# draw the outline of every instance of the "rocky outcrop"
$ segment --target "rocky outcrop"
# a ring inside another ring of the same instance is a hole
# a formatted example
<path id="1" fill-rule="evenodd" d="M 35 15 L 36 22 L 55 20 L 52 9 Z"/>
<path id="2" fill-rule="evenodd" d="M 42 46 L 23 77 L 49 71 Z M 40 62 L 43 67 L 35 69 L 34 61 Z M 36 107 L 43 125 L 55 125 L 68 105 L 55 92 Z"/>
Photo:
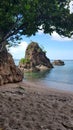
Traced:
<path id="1" fill-rule="evenodd" d="M 7 83 L 12 83 L 21 81 L 23 79 L 23 75 L 20 70 L 15 64 L 11 55 L 11 54 L 8 53 L 6 49 L 5 49 L 1 52 L 0 53 L 0 85 Z"/>
<path id="2" fill-rule="evenodd" d="M 52 65 L 50 62 L 50 61 L 46 56 L 45 52 L 41 49 L 37 43 L 33 42 L 29 44 L 26 50 L 25 56 L 25 60 L 28 62 L 22 63 L 20 61 L 19 65 L 19 68 L 26 70 L 30 70 L 34 71 L 35 70 L 36 71 L 49 69 L 54 67 Z"/>
<path id="3" fill-rule="evenodd" d="M 53 65 L 59 65 L 57 66 L 65 65 L 64 62 L 65 61 L 59 60 L 54 60 Z"/>

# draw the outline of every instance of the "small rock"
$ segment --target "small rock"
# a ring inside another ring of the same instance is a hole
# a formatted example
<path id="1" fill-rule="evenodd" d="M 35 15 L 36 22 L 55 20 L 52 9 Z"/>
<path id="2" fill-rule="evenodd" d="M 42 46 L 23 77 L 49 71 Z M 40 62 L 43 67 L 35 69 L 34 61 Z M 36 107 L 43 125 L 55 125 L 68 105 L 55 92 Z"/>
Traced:
<path id="1" fill-rule="evenodd" d="M 65 65 L 64 61 L 60 60 L 53 60 L 55 61 L 51 64 L 60 66 L 62 65 Z"/>

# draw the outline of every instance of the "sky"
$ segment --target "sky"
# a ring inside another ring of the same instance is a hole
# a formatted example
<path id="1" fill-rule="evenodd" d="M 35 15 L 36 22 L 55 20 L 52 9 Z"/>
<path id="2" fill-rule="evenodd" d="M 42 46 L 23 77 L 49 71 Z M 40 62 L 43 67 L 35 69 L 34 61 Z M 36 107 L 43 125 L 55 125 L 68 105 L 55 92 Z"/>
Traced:
<path id="1" fill-rule="evenodd" d="M 47 52 L 46 54 L 49 59 L 73 59 L 73 39 L 66 38 L 66 37 L 64 38 L 60 37 L 55 31 L 52 35 L 51 37 L 49 34 L 45 34 L 41 31 L 39 31 L 35 36 L 31 36 L 31 37 L 24 36 L 23 39 L 19 45 L 20 46 L 15 47 L 11 47 L 10 49 L 10 53 L 12 54 L 14 59 L 19 59 L 24 58 L 25 54 L 25 51 L 28 45 L 33 41 L 38 43 L 40 47 L 47 51 Z"/>
<path id="2" fill-rule="evenodd" d="M 64 59 L 73 60 L 73 39 L 66 38 L 68 37 L 63 38 L 60 36 L 55 32 L 53 32 L 51 36 L 48 34 L 44 34 L 42 29 L 42 31 L 40 31 L 38 29 L 38 34 L 37 32 L 35 36 L 32 35 L 31 37 L 23 36 L 22 39 L 21 44 L 20 42 L 19 46 L 15 47 L 11 47 L 9 50 L 9 51 L 12 55 L 14 59 L 20 59 L 25 57 L 25 51 L 28 45 L 33 41 L 38 43 L 40 47 L 47 51 L 46 56 L 50 59 L 55 59 L 53 60 L 58 59 Z M 70 12 L 73 13 L 73 6 L 72 8 L 73 0 L 70 4 Z"/>

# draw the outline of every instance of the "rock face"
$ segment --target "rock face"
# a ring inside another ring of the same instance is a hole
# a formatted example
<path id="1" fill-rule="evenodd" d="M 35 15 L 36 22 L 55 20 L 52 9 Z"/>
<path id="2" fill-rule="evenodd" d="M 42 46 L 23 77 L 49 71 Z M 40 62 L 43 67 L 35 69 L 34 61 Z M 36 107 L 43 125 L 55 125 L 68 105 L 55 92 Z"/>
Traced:
<path id="1" fill-rule="evenodd" d="M 64 62 L 65 61 L 59 60 L 54 60 L 53 65 L 59 65 L 57 66 L 65 65 Z"/>
<path id="2" fill-rule="evenodd" d="M 33 42 L 29 44 L 26 50 L 25 57 L 25 59 L 29 59 L 27 60 L 29 61 L 23 64 L 21 63 L 20 62 L 19 67 L 24 69 L 25 71 L 25 69 L 29 69 L 33 71 L 36 70 L 34 71 L 49 69 L 49 68 L 53 68 L 52 63 L 51 65 L 50 61 L 46 56 L 45 52 L 41 49 L 37 43 Z"/>
<path id="3" fill-rule="evenodd" d="M 23 76 L 23 75 L 19 69 L 15 64 L 12 58 L 11 54 L 8 53 L 6 49 L 5 49 L 1 52 L 0 53 L 0 85 L 7 83 L 9 83 L 18 82 L 22 80 Z"/>

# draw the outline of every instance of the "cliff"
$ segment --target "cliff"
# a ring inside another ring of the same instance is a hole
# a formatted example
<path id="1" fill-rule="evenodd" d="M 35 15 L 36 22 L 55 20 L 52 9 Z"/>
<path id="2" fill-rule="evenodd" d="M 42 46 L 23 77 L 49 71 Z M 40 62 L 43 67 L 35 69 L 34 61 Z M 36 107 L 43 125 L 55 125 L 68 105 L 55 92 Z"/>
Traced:
<path id="1" fill-rule="evenodd" d="M 25 70 L 26 69 L 33 70 L 31 71 L 37 70 L 35 71 L 39 70 L 43 70 L 53 68 L 52 63 L 51 65 L 50 61 L 46 56 L 46 55 L 45 51 L 42 50 L 36 42 L 31 42 L 28 46 L 25 53 L 25 58 L 23 63 L 21 62 L 19 63 L 19 67 Z"/>
<path id="2" fill-rule="evenodd" d="M 0 85 L 7 83 L 12 83 L 21 81 L 23 78 L 23 76 L 20 70 L 15 64 L 11 55 L 11 54 L 8 53 L 6 49 L 5 49 L 1 52 L 0 53 Z"/>

